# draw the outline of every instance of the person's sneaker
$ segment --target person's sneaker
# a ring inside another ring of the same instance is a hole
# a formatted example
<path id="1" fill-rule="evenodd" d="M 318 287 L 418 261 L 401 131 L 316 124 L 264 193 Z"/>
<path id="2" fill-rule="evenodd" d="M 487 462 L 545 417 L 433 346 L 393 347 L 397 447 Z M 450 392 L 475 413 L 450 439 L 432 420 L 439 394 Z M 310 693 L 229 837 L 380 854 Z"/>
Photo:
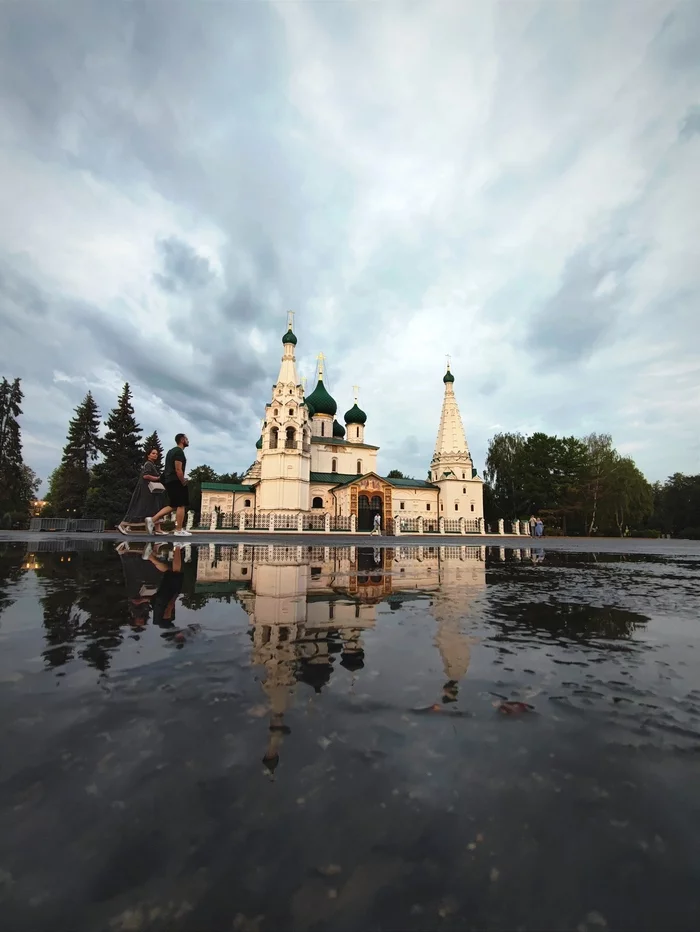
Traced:
<path id="1" fill-rule="evenodd" d="M 144 549 L 142 557 L 143 560 L 147 560 L 150 558 L 153 548 L 152 544 L 148 543 Z"/>
<path id="2" fill-rule="evenodd" d="M 190 532 L 184 529 L 180 529 L 173 532 L 175 537 L 176 536 L 192 536 Z"/>
<path id="3" fill-rule="evenodd" d="M 146 517 L 145 520 L 146 529 L 149 535 L 154 535 L 155 531 L 154 521 L 152 517 Z"/>
<path id="4" fill-rule="evenodd" d="M 117 545 L 116 550 L 120 555 L 124 553 L 129 552 L 130 548 L 129 549 L 129 544 L 125 541 Z"/>
<path id="5" fill-rule="evenodd" d="M 128 533 L 128 530 L 126 528 L 123 523 L 121 523 L 117 525 L 117 530 L 121 533 L 125 535 L 129 534 Z"/>

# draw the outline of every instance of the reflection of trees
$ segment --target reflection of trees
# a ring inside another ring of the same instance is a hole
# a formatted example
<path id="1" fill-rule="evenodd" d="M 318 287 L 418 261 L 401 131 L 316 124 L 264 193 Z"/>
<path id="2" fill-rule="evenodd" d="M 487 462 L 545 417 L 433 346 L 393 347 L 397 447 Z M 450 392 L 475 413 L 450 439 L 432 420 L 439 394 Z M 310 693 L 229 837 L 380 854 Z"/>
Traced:
<path id="1" fill-rule="evenodd" d="M 0 546 L 0 613 L 13 604 L 14 600 L 10 593 L 15 584 L 20 580 L 26 571 L 24 567 L 25 558 L 24 547 L 11 544 Z"/>
<path id="2" fill-rule="evenodd" d="M 498 624 L 506 622 L 507 626 L 501 625 L 504 635 L 514 634 L 524 627 L 533 630 L 544 631 L 554 637 L 584 642 L 591 639 L 627 640 L 650 620 L 646 616 L 623 609 L 553 601 L 524 603 L 515 599 L 509 602 L 492 600 L 490 604 L 490 619 Z"/>
<path id="3" fill-rule="evenodd" d="M 73 659 L 78 638 L 84 645 L 78 654 L 89 665 L 103 671 L 109 667 L 109 655 L 123 640 L 122 627 L 128 618 L 126 596 L 119 558 L 114 552 L 51 552 L 38 554 L 36 574 L 44 583 L 44 594 L 39 598 L 42 606 L 47 648 L 43 656 L 51 667 L 58 667 Z"/>

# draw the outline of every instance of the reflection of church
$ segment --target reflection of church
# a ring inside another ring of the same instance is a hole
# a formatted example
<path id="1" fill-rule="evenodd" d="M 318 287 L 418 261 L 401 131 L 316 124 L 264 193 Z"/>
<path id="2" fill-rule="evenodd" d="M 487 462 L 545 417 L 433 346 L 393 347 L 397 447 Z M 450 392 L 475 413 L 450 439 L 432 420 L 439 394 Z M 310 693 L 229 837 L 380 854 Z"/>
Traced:
<path id="1" fill-rule="evenodd" d="M 456 700 L 459 681 L 465 676 L 469 665 L 471 641 L 464 626 L 471 602 L 485 589 L 485 548 L 461 546 L 381 548 L 213 544 L 198 551 L 196 592 L 235 596 L 250 617 L 254 664 L 265 667 L 264 689 L 270 706 L 270 738 L 264 761 L 271 771 L 277 766 L 283 736 L 289 732 L 284 716 L 291 707 L 299 682 L 319 692 L 328 684 L 337 665 L 357 673 L 364 666 L 365 634 L 376 626 L 377 604 L 387 602 L 394 607 L 412 599 L 431 596 L 429 611 L 436 621 L 435 643 L 443 663 L 443 681 L 436 684 L 445 703 Z"/>
<path id="2" fill-rule="evenodd" d="M 250 513 L 292 516 L 311 513 L 321 518 L 326 514 L 349 523 L 335 528 L 350 530 L 350 516 L 355 516 L 357 530 L 370 530 L 375 513 L 380 514 L 384 528 L 396 517 L 436 521 L 441 517 L 454 523 L 464 520 L 471 531 L 483 514 L 483 483 L 473 465 L 454 391 L 454 377 L 449 368 L 443 377 L 444 397 L 436 444 L 427 479 L 396 479 L 378 476 L 376 469 L 378 447 L 364 441 L 367 416 L 358 404 L 357 390 L 353 404 L 345 413 L 343 426 L 336 417 L 337 404 L 324 384 L 324 361 L 320 354 L 315 388 L 307 397 L 297 372 L 295 352 L 297 341 L 290 322 L 282 340 L 283 354 L 271 401 L 266 405 L 261 435 L 256 445 L 256 459 L 240 484 L 203 483 L 202 488 L 202 514 L 210 514 L 215 508 L 226 514 Z"/>

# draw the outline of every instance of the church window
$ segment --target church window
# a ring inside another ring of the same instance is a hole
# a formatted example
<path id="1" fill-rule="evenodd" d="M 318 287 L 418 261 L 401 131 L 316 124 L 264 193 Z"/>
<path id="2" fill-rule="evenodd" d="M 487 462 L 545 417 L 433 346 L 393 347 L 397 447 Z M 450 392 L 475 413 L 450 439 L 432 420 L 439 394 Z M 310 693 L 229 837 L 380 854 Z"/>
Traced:
<path id="1" fill-rule="evenodd" d="M 274 410 L 274 415 L 278 417 L 279 411 L 276 407 Z"/>
<path id="2" fill-rule="evenodd" d="M 337 471 L 337 459 L 333 457 L 331 467 L 331 472 L 336 473 Z"/>
<path id="3" fill-rule="evenodd" d="M 465 479 L 466 477 L 464 470 L 462 473 L 462 478 Z"/>
<path id="4" fill-rule="evenodd" d="M 474 504 L 475 503 L 471 503 L 471 510 L 473 513 L 475 509 Z"/>
<path id="5" fill-rule="evenodd" d="M 289 416 L 293 416 L 294 415 L 294 411 L 291 407 L 289 410 Z"/>
<path id="6" fill-rule="evenodd" d="M 456 512 L 457 511 L 459 510 L 459 505 L 456 501 L 454 507 Z"/>
<path id="7" fill-rule="evenodd" d="M 273 427 L 270 431 L 270 449 L 276 449 L 278 445 L 278 427 Z"/>
<path id="8" fill-rule="evenodd" d="M 312 508 L 323 508 L 323 498 L 319 496 L 317 496 L 313 498 L 312 503 Z"/>
<path id="9" fill-rule="evenodd" d="M 296 431 L 294 427 L 288 427 L 286 430 L 286 438 L 285 447 L 288 449 L 296 449 Z"/>
<path id="10" fill-rule="evenodd" d="M 321 421 L 321 436 L 325 436 L 325 422 L 323 421 Z"/>
<path id="11" fill-rule="evenodd" d="M 444 506 L 441 502 L 440 509 L 442 511 L 444 510 Z"/>
<path id="12" fill-rule="evenodd" d="M 404 510 L 405 508 L 405 504 L 402 500 L 400 503 L 400 510 Z"/>
<path id="13" fill-rule="evenodd" d="M 360 429 L 359 427 L 360 426 L 356 427 L 356 438 L 359 438 L 360 434 Z"/>
<path id="14" fill-rule="evenodd" d="M 463 487 L 463 494 L 466 494 L 466 487 Z"/>
<path id="15" fill-rule="evenodd" d="M 357 464 L 357 468 L 356 471 L 358 475 L 362 475 L 362 461 L 358 460 L 356 466 Z"/>
<path id="16" fill-rule="evenodd" d="M 428 503 L 426 505 L 426 510 L 429 511 L 431 510 L 431 505 L 432 504 Z"/>
<path id="17" fill-rule="evenodd" d="M 376 495 L 372 497 L 370 505 L 371 508 L 376 511 L 381 511 L 382 507 L 382 500 L 380 496 Z"/>
<path id="18" fill-rule="evenodd" d="M 243 567 L 242 569 L 241 567 L 241 575 L 247 575 L 248 571 L 248 569 L 247 567 Z"/>
<path id="19" fill-rule="evenodd" d="M 244 507 L 246 507 L 246 508 L 251 506 L 251 500 L 249 499 L 245 499 L 244 503 Z"/>

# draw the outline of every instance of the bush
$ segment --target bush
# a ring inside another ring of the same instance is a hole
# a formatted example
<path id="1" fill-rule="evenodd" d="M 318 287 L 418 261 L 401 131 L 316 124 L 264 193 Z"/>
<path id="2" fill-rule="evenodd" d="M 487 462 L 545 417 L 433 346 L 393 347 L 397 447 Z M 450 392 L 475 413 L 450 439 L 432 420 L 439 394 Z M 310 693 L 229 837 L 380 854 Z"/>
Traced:
<path id="1" fill-rule="evenodd" d="M 634 538 L 657 539 L 661 538 L 661 532 L 656 529 L 647 529 L 645 530 L 634 530 L 630 532 L 630 537 Z"/>

